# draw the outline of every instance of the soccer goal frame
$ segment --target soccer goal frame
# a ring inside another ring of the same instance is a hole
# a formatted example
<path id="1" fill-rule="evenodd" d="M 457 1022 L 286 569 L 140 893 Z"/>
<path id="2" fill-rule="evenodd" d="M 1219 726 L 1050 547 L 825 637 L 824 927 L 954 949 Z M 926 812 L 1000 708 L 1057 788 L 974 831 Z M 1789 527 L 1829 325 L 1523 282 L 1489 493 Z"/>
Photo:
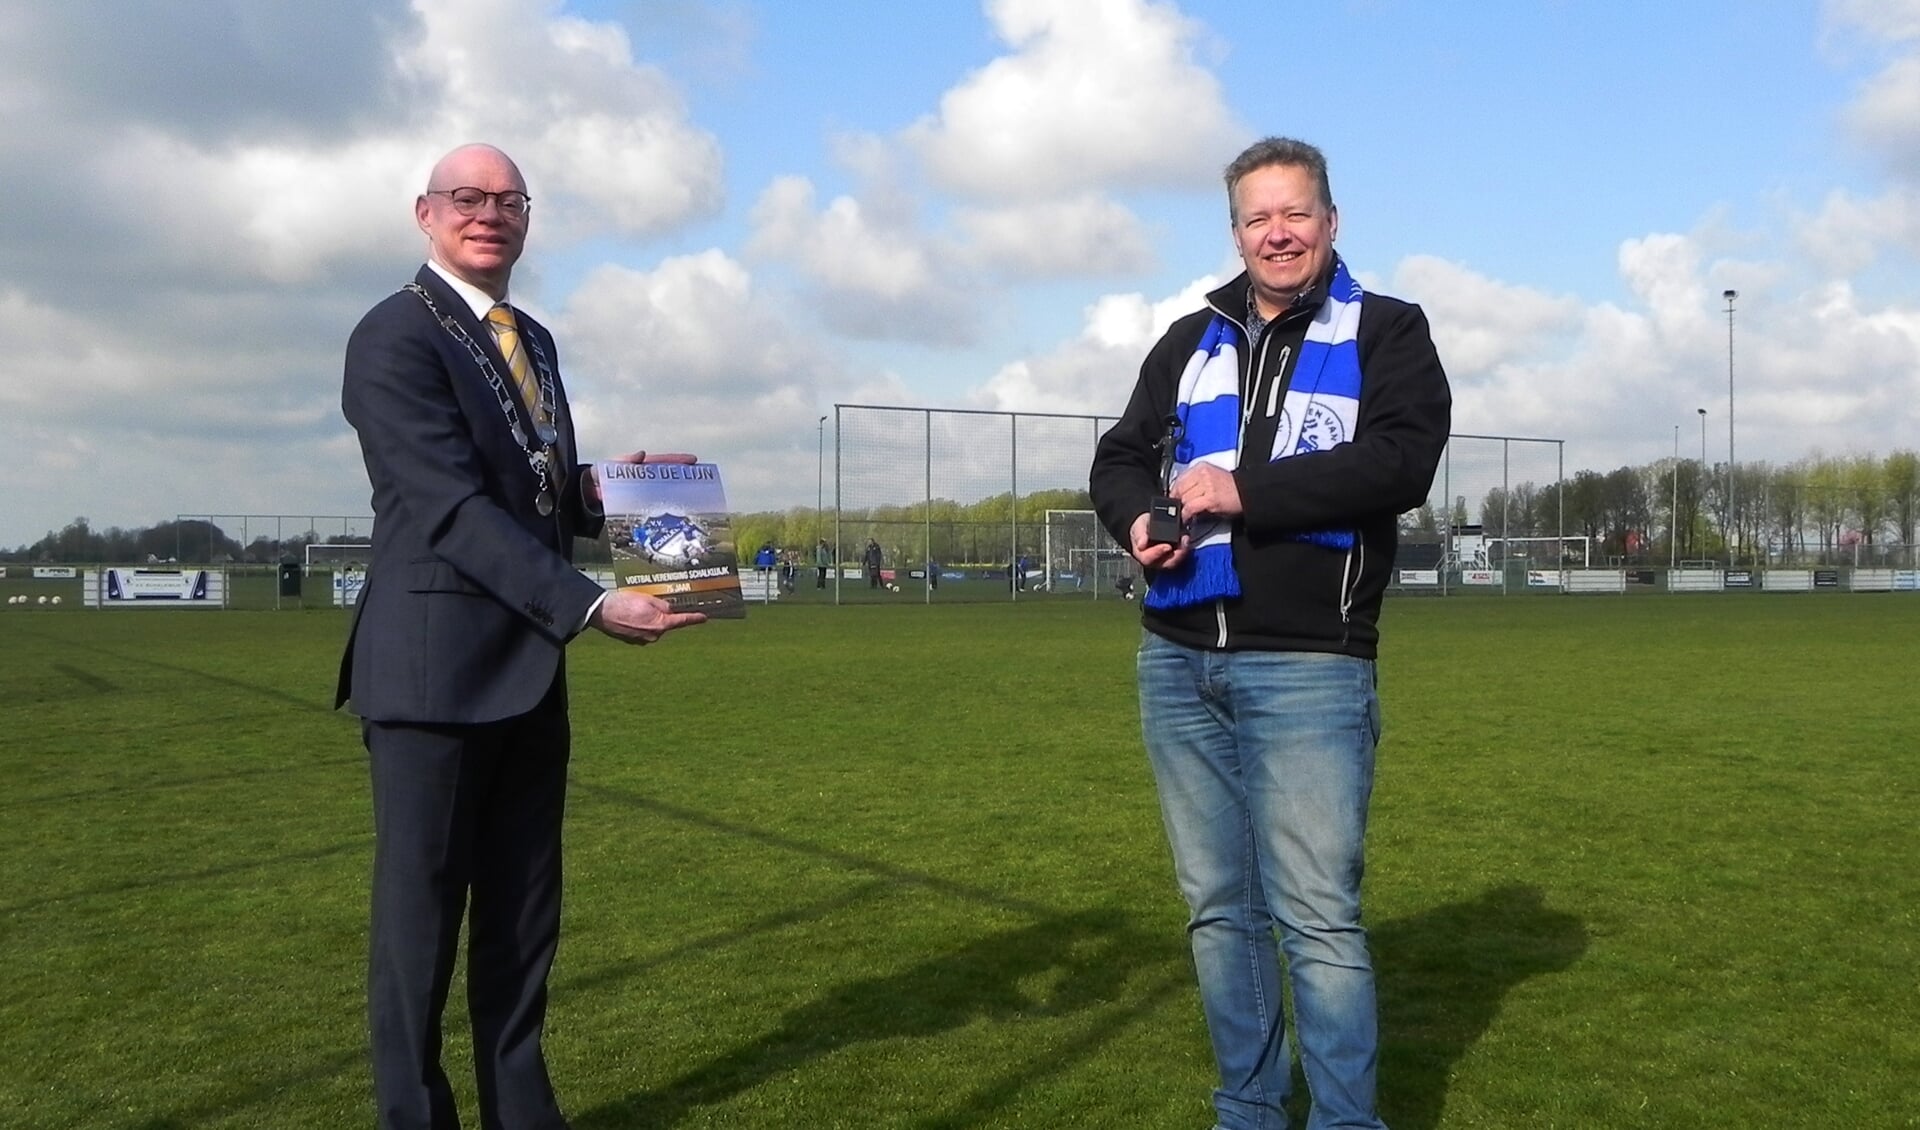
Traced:
<path id="1" fill-rule="evenodd" d="M 1079 580 L 1079 575 L 1074 571 L 1073 558 L 1075 549 L 1095 549 L 1098 526 L 1097 518 L 1091 509 L 1047 509 L 1044 514 L 1042 566 L 1043 570 L 1042 586 L 1045 592 L 1060 592 L 1069 579 Z"/>
<path id="2" fill-rule="evenodd" d="M 1555 558 L 1548 567 L 1556 570 L 1567 566 L 1567 551 L 1577 544 L 1580 560 L 1579 569 L 1591 568 L 1592 541 L 1587 535 L 1486 537 L 1489 563 L 1495 559 L 1494 546 L 1500 547 L 1499 559 L 1504 563 L 1520 557 L 1531 559 L 1532 555 L 1524 547 L 1538 544 L 1557 547 Z M 1514 546 L 1523 547 L 1520 553 L 1513 552 Z"/>
<path id="3" fill-rule="evenodd" d="M 1086 595 L 1096 600 L 1118 598 L 1122 591 L 1112 584 L 1120 575 L 1138 576 L 1138 567 L 1129 554 L 1114 542 L 1091 509 L 1047 509 L 1045 513 L 1043 546 L 1044 592 Z"/>
<path id="4" fill-rule="evenodd" d="M 364 568 L 371 560 L 373 546 L 369 543 L 310 543 L 305 546 L 303 569 L 303 576 L 312 577 L 316 563 L 331 572 L 349 565 L 358 565 Z"/>

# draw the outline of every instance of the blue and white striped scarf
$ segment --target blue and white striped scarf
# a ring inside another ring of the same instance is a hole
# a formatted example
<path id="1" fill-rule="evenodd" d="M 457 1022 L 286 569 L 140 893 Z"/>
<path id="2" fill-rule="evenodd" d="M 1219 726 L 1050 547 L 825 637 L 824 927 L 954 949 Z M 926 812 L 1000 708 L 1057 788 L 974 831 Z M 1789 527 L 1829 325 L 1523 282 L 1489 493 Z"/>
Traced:
<path id="1" fill-rule="evenodd" d="M 1328 296 L 1309 325 L 1281 409 L 1270 460 L 1324 450 L 1354 437 L 1362 380 L 1356 339 L 1364 293 L 1337 255 Z M 1241 404 L 1239 377 L 1243 335 L 1235 322 L 1216 312 L 1180 377 L 1175 410 L 1184 431 L 1174 454 L 1174 481 L 1191 466 L 1204 463 L 1230 473 L 1238 467 L 1245 422 L 1253 413 Z M 1241 595 L 1232 555 L 1232 521 L 1209 517 L 1195 520 L 1188 530 L 1193 552 L 1180 567 L 1157 573 L 1143 602 L 1148 608 L 1179 608 Z M 1301 531 L 1290 537 L 1342 551 L 1355 544 L 1354 530 Z"/>

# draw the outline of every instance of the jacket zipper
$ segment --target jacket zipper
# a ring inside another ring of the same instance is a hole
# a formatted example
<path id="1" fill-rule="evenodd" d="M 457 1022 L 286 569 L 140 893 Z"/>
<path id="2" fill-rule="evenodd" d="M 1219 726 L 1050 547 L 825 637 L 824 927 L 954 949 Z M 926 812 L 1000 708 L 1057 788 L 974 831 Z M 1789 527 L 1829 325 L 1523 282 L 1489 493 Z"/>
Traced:
<path id="1" fill-rule="evenodd" d="M 1241 458 L 1245 459 L 1245 433 L 1256 405 L 1262 379 L 1269 370 L 1264 360 L 1271 348 L 1272 336 L 1264 331 L 1256 355 L 1248 357 L 1249 372 L 1244 407 L 1241 412 L 1237 442 Z M 1291 375 L 1286 371 L 1292 349 L 1290 344 L 1281 347 L 1278 365 L 1272 367 L 1272 377 L 1268 385 L 1266 418 L 1274 417 L 1280 399 L 1291 384 Z M 1215 646 L 1224 649 L 1229 639 L 1225 601 L 1221 598 L 1215 605 L 1217 632 Z M 1348 612 L 1350 604 L 1343 571 L 1341 610 L 1343 625 L 1343 647 L 1346 641 Z M 1245 335 L 1248 331 L 1241 319 L 1210 303 L 1209 307 L 1229 320 Z M 1285 320 L 1285 312 L 1274 323 Z"/>
<path id="2" fill-rule="evenodd" d="M 1245 459 L 1245 444 L 1246 430 L 1257 404 L 1262 380 L 1268 379 L 1266 418 L 1274 416 L 1279 399 L 1291 382 L 1287 369 L 1291 354 L 1291 344 L 1281 346 L 1277 365 L 1270 367 L 1265 363 L 1274 338 L 1264 332 L 1256 355 L 1248 357 L 1248 383 L 1237 442 L 1241 458 Z M 1223 649 L 1227 646 L 1229 637 L 1225 601 L 1216 601 L 1216 647 Z M 1245 325 L 1229 314 L 1228 319 L 1246 333 Z M 1344 621 L 1346 610 L 1343 602 L 1342 614 Z"/>
<path id="3" fill-rule="evenodd" d="M 1355 532 L 1355 547 L 1348 550 L 1344 558 L 1339 598 L 1339 608 L 1342 624 L 1342 648 L 1348 646 L 1350 638 L 1350 607 L 1361 575 L 1364 571 L 1364 543 Z M 1354 558 L 1357 549 L 1359 557 L 1359 568 L 1354 570 Z"/>
<path id="4" fill-rule="evenodd" d="M 1270 418 L 1276 414 L 1277 404 L 1282 388 L 1281 382 L 1277 376 L 1270 385 L 1265 415 Z M 1284 375 L 1291 355 L 1291 345 L 1284 345 L 1281 349 L 1276 372 Z"/>

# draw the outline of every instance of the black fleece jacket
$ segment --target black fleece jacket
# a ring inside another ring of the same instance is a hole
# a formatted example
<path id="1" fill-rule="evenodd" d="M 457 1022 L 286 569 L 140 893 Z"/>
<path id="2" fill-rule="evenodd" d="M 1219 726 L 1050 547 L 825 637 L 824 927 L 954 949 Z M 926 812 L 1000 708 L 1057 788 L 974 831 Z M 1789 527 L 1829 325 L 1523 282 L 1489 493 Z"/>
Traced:
<path id="1" fill-rule="evenodd" d="M 1242 459 L 1234 477 L 1244 512 L 1232 525 L 1232 550 L 1242 596 L 1172 611 L 1142 608 L 1145 629 L 1181 644 L 1205 649 L 1334 652 L 1370 659 L 1376 657 L 1378 614 L 1397 548 L 1397 517 L 1425 501 L 1450 430 L 1450 391 L 1423 313 L 1417 305 L 1367 292 L 1356 337 L 1363 382 L 1352 442 L 1271 462 Z M 1177 320 L 1147 355 L 1126 412 L 1098 443 L 1090 477 L 1091 498 L 1101 522 L 1122 547 L 1130 546 L 1130 528 L 1158 492 L 1159 452 L 1156 447 L 1175 405 L 1180 374 L 1215 312 L 1244 327 L 1249 280 L 1244 274 L 1208 295 L 1208 307 Z M 1241 452 L 1270 452 L 1278 421 L 1268 407 L 1281 404 L 1311 316 L 1325 297 L 1325 280 L 1301 303 L 1270 325 L 1241 362 L 1240 402 L 1253 408 L 1242 437 Z M 1354 548 L 1340 551 L 1287 537 L 1290 533 L 1349 528 L 1358 532 Z"/>

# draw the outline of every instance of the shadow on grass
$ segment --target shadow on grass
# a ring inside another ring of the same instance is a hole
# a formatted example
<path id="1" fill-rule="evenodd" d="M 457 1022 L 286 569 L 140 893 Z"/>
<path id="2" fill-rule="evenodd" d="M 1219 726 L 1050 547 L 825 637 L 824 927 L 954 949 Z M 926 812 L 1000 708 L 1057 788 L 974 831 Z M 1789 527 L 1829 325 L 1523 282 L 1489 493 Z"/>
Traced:
<path id="1" fill-rule="evenodd" d="M 828 898 L 804 905 L 785 908 L 749 921 L 720 928 L 704 935 L 690 936 L 670 947 L 643 957 L 599 966 L 586 973 L 556 979 L 554 989 L 556 996 L 563 999 L 577 993 L 584 995 L 633 979 L 687 957 L 713 954 L 730 945 L 739 944 L 781 929 L 815 922 L 836 912 L 855 907 L 889 889 L 889 884 L 875 880 L 854 887 Z"/>
<path id="2" fill-rule="evenodd" d="M 331 771 L 365 764 L 363 756 L 342 758 L 305 757 L 300 759 L 190 775 L 155 775 L 114 784 L 72 789 L 63 792 L 39 794 L 21 793 L 0 802 L 0 812 L 16 809 L 52 808 L 72 802 L 100 798 L 151 794 L 161 790 L 192 790 L 202 785 L 269 776 L 283 780 L 292 773 L 316 770 Z M 209 720 L 201 716 L 181 725 L 206 726 Z M 151 727 L 149 735 L 159 727 Z"/>
<path id="3" fill-rule="evenodd" d="M 1588 931 L 1579 917 L 1547 907 L 1539 887 L 1513 883 L 1484 891 L 1479 897 L 1388 922 L 1369 932 L 1378 980 L 1381 1017 L 1380 1107 L 1393 1130 L 1434 1130 L 1439 1124 L 1453 1067 L 1488 1030 L 1510 992 L 1527 979 L 1569 969 L 1588 948 Z"/>
<path id="4" fill-rule="evenodd" d="M 666 802 L 625 789 L 589 782 L 570 775 L 568 788 L 572 796 L 612 803 L 697 827 L 734 840 L 759 844 L 883 879 L 903 887 L 918 888 L 1036 917 L 1053 913 L 1047 906 L 983 887 L 974 886 L 926 872 L 917 871 L 874 858 L 777 833 L 740 821 L 727 821 L 698 810 Z"/>
<path id="5" fill-rule="evenodd" d="M 357 720 L 332 708 L 333 678 L 330 670 L 319 693 L 311 696 L 295 693 L 278 686 L 242 679 L 223 673 L 166 661 L 153 656 L 93 643 L 79 642 L 47 632 L 33 632 L 40 640 L 70 651 L 85 651 L 119 660 L 131 666 L 189 676 L 195 679 L 221 685 L 248 697 L 267 700 L 308 712 L 340 717 L 357 725 Z M 103 678 L 91 675 L 80 680 L 97 694 L 121 689 Z M 56 663 L 55 668 L 72 673 L 78 669 Z"/>
<path id="6" fill-rule="evenodd" d="M 257 1107 L 267 1108 L 257 1125 L 271 1125 L 276 1105 L 283 1102 L 289 1090 L 328 1080 L 359 1068 L 364 1075 L 367 1056 L 365 1049 L 334 1050 L 308 1064 L 292 1067 L 279 1075 L 257 1080 L 245 1087 L 221 1091 L 202 1102 L 167 1114 L 154 1116 L 127 1125 L 129 1130 L 184 1130 L 205 1125 L 210 1121 L 230 1119 L 242 1112 Z M 371 1113 L 373 1108 L 371 1090 L 368 1086 L 365 1107 Z"/>
<path id="7" fill-rule="evenodd" d="M 1148 967 L 1178 968 L 1181 952 L 1137 933 L 1117 910 L 1099 910 L 1047 917 L 1027 927 L 996 933 L 901 971 L 847 984 L 786 1014 L 778 1028 L 651 1091 L 634 1094 L 573 1117 L 575 1130 L 618 1130 L 676 1125 L 695 1109 L 723 1102 L 850 1046 L 864 1043 L 935 1036 L 981 1019 L 1003 1021 L 1074 1014 L 1113 1002 L 1133 977 Z M 1158 977 L 1144 996 L 1050 1055 L 974 1092 L 959 1114 L 945 1115 L 927 1126 L 975 1126 L 1037 1078 L 1056 1072 L 1087 1054 L 1182 987 L 1183 975 Z"/>
<path id="8" fill-rule="evenodd" d="M 285 868 L 330 859 L 337 856 L 371 849 L 371 834 L 345 841 L 304 850 L 249 858 L 240 861 L 192 870 L 151 874 L 100 885 L 52 893 L 8 904 L 0 904 L 0 912 L 10 915 L 83 900 L 124 895 L 150 890 L 173 888 L 241 874 L 263 871 L 277 874 Z"/>
<path id="9" fill-rule="evenodd" d="M 66 676 L 92 692 L 102 694 L 114 692 L 120 689 L 115 683 L 100 676 L 96 673 L 65 663 L 50 664 L 50 669 Z"/>

